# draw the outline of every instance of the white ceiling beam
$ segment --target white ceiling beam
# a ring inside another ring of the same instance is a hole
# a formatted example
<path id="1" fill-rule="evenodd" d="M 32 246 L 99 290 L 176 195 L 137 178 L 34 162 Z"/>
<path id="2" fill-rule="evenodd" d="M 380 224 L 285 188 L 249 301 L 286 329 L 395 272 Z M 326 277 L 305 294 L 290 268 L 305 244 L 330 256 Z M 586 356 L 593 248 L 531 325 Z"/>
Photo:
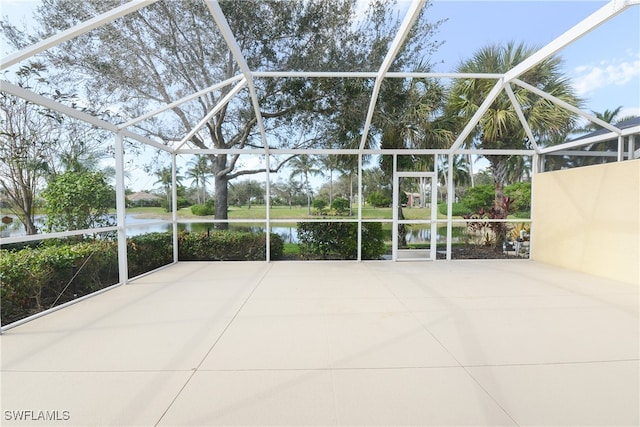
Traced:
<path id="1" fill-rule="evenodd" d="M 96 127 L 111 131 L 115 133 L 120 133 L 124 136 L 155 147 L 165 151 L 171 151 L 171 149 L 165 145 L 149 138 L 130 131 L 117 129 L 117 126 L 88 114 L 77 110 L 68 106 L 8 82 L 0 80 L 0 90 L 42 106 L 80 120 Z"/>
<path id="2" fill-rule="evenodd" d="M 0 65 L 0 70 L 3 70 L 59 44 L 74 38 L 89 31 L 99 27 L 148 5 L 154 3 L 159 0 L 133 0 L 119 7 L 113 9 L 96 17 L 76 25 L 68 29 L 17 52 L 2 58 Z"/>
<path id="3" fill-rule="evenodd" d="M 255 78 L 374 78 L 379 74 L 376 72 L 344 72 L 322 71 L 314 71 L 310 72 L 300 71 L 253 71 L 252 74 Z"/>
<path id="4" fill-rule="evenodd" d="M 544 98 L 558 105 L 583 117 L 590 121 L 595 123 L 619 135 L 621 134 L 621 130 L 618 128 L 590 114 L 586 113 L 578 108 L 564 101 L 541 90 L 529 84 L 518 79 L 514 79 L 512 82 Z"/>
<path id="5" fill-rule="evenodd" d="M 242 80 L 228 93 L 222 98 L 214 108 L 192 129 L 185 135 L 174 150 L 175 151 L 179 150 L 184 144 L 188 141 L 216 114 L 223 108 L 227 105 L 230 100 L 241 90 L 244 88 L 247 83 L 246 79 L 242 78 Z"/>
<path id="6" fill-rule="evenodd" d="M 426 0 L 418 0 L 412 2 L 385 57 L 377 74 L 368 110 L 361 140 L 360 145 L 360 150 L 364 149 L 369 132 L 378 96 L 382 82 L 393 61 L 397 55 L 411 28 L 417 19 L 424 5 Z"/>
<path id="7" fill-rule="evenodd" d="M 252 71 L 253 78 L 371 78 L 375 78 L 380 75 L 380 71 L 372 72 L 338 72 L 326 71 L 317 72 L 289 71 Z M 387 72 L 383 77 L 390 78 L 440 78 L 463 79 L 467 78 L 488 79 L 498 79 L 504 76 L 502 73 L 447 73 L 425 72 Z"/>
<path id="8" fill-rule="evenodd" d="M 163 112 L 183 104 L 201 96 L 203 96 L 213 91 L 226 86 L 238 80 L 243 79 L 243 75 L 238 75 L 224 81 L 211 86 L 205 89 L 183 98 L 166 105 L 163 107 L 139 117 L 131 120 L 118 126 L 119 129 L 127 128 L 133 125 L 157 115 Z"/>
<path id="9" fill-rule="evenodd" d="M 517 115 L 533 148 L 537 152 L 539 149 L 538 145 L 536 142 L 531 129 L 523 113 L 520 105 L 516 98 L 510 85 L 508 82 L 505 86 L 505 90 L 509 98 L 513 105 Z"/>
<path id="10" fill-rule="evenodd" d="M 506 83 L 520 76 L 546 59 L 605 22 L 618 14 L 633 4 L 638 4 L 638 0 L 613 0 L 608 3 L 542 48 L 507 72 L 504 76 Z"/>
<path id="11" fill-rule="evenodd" d="M 295 149 L 281 148 L 270 148 L 270 155 L 298 155 L 302 154 L 313 155 L 357 155 L 361 154 L 368 155 L 433 155 L 435 154 L 444 155 L 450 154 L 449 149 L 370 149 L 366 148 L 362 150 L 358 149 L 345 149 L 299 148 Z M 263 156 L 265 154 L 262 148 L 199 149 L 187 148 L 174 151 L 176 154 L 183 155 L 214 154 L 232 154 Z M 531 156 L 537 153 L 533 150 L 511 149 L 460 149 L 455 154 L 459 154 L 514 155 Z"/>
<path id="12" fill-rule="evenodd" d="M 496 83 L 476 112 L 474 114 L 456 140 L 449 149 L 450 152 L 456 152 L 461 146 L 485 113 L 497 97 L 504 85 L 504 80 L 500 78 Z"/>
<path id="13" fill-rule="evenodd" d="M 248 66 L 241 49 L 227 21 L 217 0 L 204 0 L 214 20 L 233 55 L 240 69 L 246 80 L 250 95 L 262 141 L 264 148 L 267 153 L 269 149 L 259 103 L 256 92 L 252 73 Z"/>

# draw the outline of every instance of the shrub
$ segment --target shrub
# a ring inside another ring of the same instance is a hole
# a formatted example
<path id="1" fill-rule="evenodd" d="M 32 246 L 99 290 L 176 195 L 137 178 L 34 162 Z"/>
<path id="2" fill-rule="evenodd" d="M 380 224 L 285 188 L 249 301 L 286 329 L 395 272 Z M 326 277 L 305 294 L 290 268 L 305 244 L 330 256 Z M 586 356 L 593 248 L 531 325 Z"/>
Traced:
<path id="1" fill-rule="evenodd" d="M 380 192 L 371 192 L 367 198 L 367 203 L 368 203 L 375 207 L 387 207 L 391 205 L 391 199 Z"/>
<path id="2" fill-rule="evenodd" d="M 178 196 L 177 201 L 177 208 L 180 209 L 187 207 L 191 205 L 190 201 L 185 197 L 183 196 Z M 165 211 L 169 212 L 172 210 L 172 206 L 171 202 L 165 199 L 161 203 L 161 207 L 165 209 Z"/>
<path id="3" fill-rule="evenodd" d="M 334 199 L 331 205 L 331 209 L 335 211 L 339 215 L 343 215 L 349 211 L 349 202 L 347 199 L 343 198 L 337 198 L 335 199 Z"/>
<path id="4" fill-rule="evenodd" d="M 36 248 L 26 247 L 18 251 L 0 251 L 0 286 L 2 298 L 2 323 L 6 324 L 68 301 L 77 296 L 85 295 L 118 282 L 117 257 L 116 243 L 108 241 L 92 241 L 73 244 L 66 243 L 42 245 Z"/>
<path id="5" fill-rule="evenodd" d="M 516 212 L 529 212 L 531 208 L 531 183 L 527 182 L 519 182 L 511 185 L 505 186 L 504 190 L 504 194 L 511 199 L 511 209 Z"/>
<path id="6" fill-rule="evenodd" d="M 173 247 L 172 234 L 169 232 L 155 232 L 132 237 L 127 240 L 128 276 L 132 278 L 173 262 Z"/>
<path id="7" fill-rule="evenodd" d="M 452 216 L 463 216 L 472 213 L 472 210 L 463 203 L 459 202 L 452 203 Z M 447 215 L 447 203 L 442 203 L 438 205 L 439 213 L 443 215 Z"/>
<path id="8" fill-rule="evenodd" d="M 476 212 L 482 209 L 488 209 L 494 205 L 495 195 L 495 189 L 493 185 L 479 185 L 467 189 L 461 199 L 461 203 L 469 208 L 470 212 Z"/>
<path id="9" fill-rule="evenodd" d="M 319 212 L 322 212 L 327 205 L 328 204 L 325 200 L 321 199 L 314 199 L 312 202 L 312 207 Z"/>
<path id="10" fill-rule="evenodd" d="M 240 260 L 249 261 L 266 259 L 266 233 L 256 233 L 225 231 L 221 230 L 209 233 L 195 233 L 183 232 L 179 234 L 178 243 L 179 260 Z M 284 243 L 281 237 L 274 233 L 270 233 L 270 251 L 272 259 L 282 258 Z"/>
<path id="11" fill-rule="evenodd" d="M 357 224 L 341 222 L 315 222 L 313 223 L 298 223 L 297 227 L 301 255 L 306 258 L 317 257 L 328 259 L 357 259 Z M 384 241 L 381 223 L 362 223 L 362 259 L 378 259 L 385 251 Z"/>
<path id="12" fill-rule="evenodd" d="M 199 216 L 201 216 L 214 215 L 215 211 L 213 206 L 209 206 L 205 204 L 197 204 L 191 206 L 191 210 L 192 214 Z"/>

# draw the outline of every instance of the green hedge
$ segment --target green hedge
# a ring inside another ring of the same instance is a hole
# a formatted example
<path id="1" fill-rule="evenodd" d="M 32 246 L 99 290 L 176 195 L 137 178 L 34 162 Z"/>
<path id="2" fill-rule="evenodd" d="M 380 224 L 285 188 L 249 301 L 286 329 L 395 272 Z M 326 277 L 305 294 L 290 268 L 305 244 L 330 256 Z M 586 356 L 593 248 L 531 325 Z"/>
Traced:
<path id="1" fill-rule="evenodd" d="M 301 255 L 305 258 L 340 259 L 357 259 L 357 237 L 358 227 L 357 223 L 337 222 L 306 222 L 297 224 L 297 229 Z M 362 223 L 362 259 L 379 259 L 386 251 L 381 223 Z"/>
<path id="2" fill-rule="evenodd" d="M 266 233 L 258 233 L 223 231 L 216 231 L 209 233 L 195 233 L 183 232 L 179 234 L 179 260 L 243 260 L 247 261 L 260 260 L 266 260 Z M 274 233 L 270 234 L 270 247 L 271 259 L 277 259 L 282 258 L 284 245 L 282 238 Z"/>
<path id="3" fill-rule="evenodd" d="M 133 277 L 143 274 L 173 262 L 173 247 L 172 234 L 169 232 L 149 233 L 132 237 L 127 240 L 128 276 Z"/>
<path id="4" fill-rule="evenodd" d="M 0 250 L 0 291 L 2 324 L 6 325 L 36 313 L 114 284 L 118 282 L 117 242 L 113 241 L 99 240 L 79 242 L 57 240 L 45 242 L 36 247 L 27 247 L 17 250 Z M 183 232 L 179 234 L 179 260 L 265 260 L 265 233 L 255 234 L 243 232 L 216 231 L 209 234 Z M 128 277 L 134 277 L 173 262 L 173 243 L 171 233 L 151 233 L 127 239 Z M 282 258 L 284 245 L 282 238 L 276 234 L 271 234 L 271 259 Z"/>
<path id="5" fill-rule="evenodd" d="M 2 307 L 2 323 L 7 324 L 49 308 L 54 304 L 59 305 L 74 298 L 74 290 L 76 296 L 86 295 L 118 282 L 117 257 L 117 249 L 114 242 L 102 241 L 94 241 L 68 245 L 46 245 L 36 248 L 27 248 L 17 251 L 0 250 L 0 283 Z M 78 272 L 72 283 L 74 272 Z"/>
<path id="6" fill-rule="evenodd" d="M 463 203 L 459 202 L 452 203 L 452 216 L 463 216 L 472 213 L 473 211 Z M 448 204 L 444 203 L 438 204 L 438 209 L 439 213 L 443 215 L 447 215 Z"/>

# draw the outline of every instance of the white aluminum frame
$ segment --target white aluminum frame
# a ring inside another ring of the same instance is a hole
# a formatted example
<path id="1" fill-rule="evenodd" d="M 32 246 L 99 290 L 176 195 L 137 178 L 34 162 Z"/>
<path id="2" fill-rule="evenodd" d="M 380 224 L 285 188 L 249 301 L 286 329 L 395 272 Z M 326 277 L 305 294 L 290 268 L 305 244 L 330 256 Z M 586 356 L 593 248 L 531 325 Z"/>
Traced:
<path id="1" fill-rule="evenodd" d="M 126 225 L 124 217 L 124 183 L 123 138 L 129 138 L 167 152 L 172 155 L 173 205 L 174 262 L 177 262 L 177 237 L 176 156 L 180 154 L 264 154 L 268 171 L 271 155 L 288 154 L 349 154 L 358 156 L 358 200 L 362 209 L 362 159 L 367 154 L 393 155 L 395 171 L 397 155 L 415 154 L 439 156 L 446 155 L 451 165 L 455 154 L 525 155 L 533 157 L 534 173 L 538 171 L 545 155 L 562 154 L 568 150 L 604 140 L 618 139 L 617 161 L 624 160 L 624 137 L 628 137 L 627 158 L 640 158 L 640 149 L 636 148 L 635 135 L 640 134 L 640 126 L 624 129 L 609 124 L 519 80 L 522 74 L 600 25 L 631 7 L 640 4 L 640 0 L 612 0 L 516 66 L 504 74 L 396 72 L 389 72 L 389 68 L 426 2 L 422 0 L 413 0 L 379 69 L 373 72 L 255 71 L 250 69 L 217 0 L 203 0 L 239 66 L 241 74 L 175 101 L 151 112 L 117 125 L 102 120 L 0 79 L 0 90 L 114 133 L 116 152 L 116 185 L 118 226 L 14 238 L 0 238 L 0 244 L 62 237 L 95 232 L 118 231 L 118 254 L 121 283 L 127 283 L 126 236 Z M 358 149 L 274 149 L 269 147 L 254 84 L 254 78 L 275 78 L 280 77 L 303 78 L 369 78 L 375 81 L 362 136 Z M 433 78 L 438 79 L 483 78 L 496 80 L 495 86 L 449 149 L 385 150 L 365 147 L 380 87 L 384 78 Z M 511 84 L 518 85 L 609 130 L 606 134 L 569 142 L 551 147 L 539 147 L 512 92 Z M 195 134 L 208 118 L 247 86 L 264 147 L 260 149 L 205 149 L 183 148 L 189 138 Z M 482 116 L 503 89 L 507 93 L 533 146 L 528 150 L 488 150 L 463 148 L 464 143 Z M 174 148 L 128 129 L 138 123 L 212 91 L 224 88 L 233 83 L 237 84 Z M 158 0 L 134 0 L 1 59 L 0 70 L 4 70 L 51 48 L 151 4 Z M 459 221 L 452 219 L 453 187 L 452 168 L 448 170 L 447 260 L 451 259 L 452 224 Z M 267 229 L 279 220 L 271 220 L 269 204 L 264 222 Z M 358 232 L 358 260 L 361 260 L 362 234 Z M 267 201 L 270 193 L 270 174 L 266 173 Z M 357 224 L 363 224 L 362 210 L 358 209 Z M 267 234 L 267 262 L 270 261 L 268 232 Z M 397 230 L 397 217 L 392 224 Z"/>

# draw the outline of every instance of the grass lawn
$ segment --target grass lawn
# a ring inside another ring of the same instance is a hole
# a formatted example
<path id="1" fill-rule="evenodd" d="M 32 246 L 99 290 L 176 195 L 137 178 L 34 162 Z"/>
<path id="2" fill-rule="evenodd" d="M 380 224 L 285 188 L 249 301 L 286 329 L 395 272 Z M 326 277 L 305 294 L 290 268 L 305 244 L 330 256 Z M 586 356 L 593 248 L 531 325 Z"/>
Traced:
<path id="1" fill-rule="evenodd" d="M 353 216 L 329 216 L 325 217 L 316 215 L 309 215 L 308 210 L 306 206 L 272 206 L 270 212 L 271 219 L 290 219 L 294 221 L 301 219 L 356 219 L 358 214 L 357 206 L 353 210 Z M 246 206 L 239 207 L 235 206 L 229 207 L 228 212 L 229 219 L 266 219 L 266 205 L 252 205 L 250 209 Z M 126 213 L 132 215 L 142 218 L 170 219 L 172 214 L 159 207 L 137 207 L 133 208 L 127 208 Z M 392 208 L 377 208 L 365 206 L 362 210 L 362 215 L 363 219 L 387 219 L 389 220 L 393 218 Z M 429 208 L 403 208 L 403 213 L 406 220 L 426 220 L 430 219 L 431 211 Z M 192 213 L 190 207 L 179 209 L 178 214 L 180 218 L 196 219 L 200 218 L 204 220 L 213 219 L 213 216 L 197 216 Z M 438 219 L 446 219 L 446 215 L 438 214 Z"/>

